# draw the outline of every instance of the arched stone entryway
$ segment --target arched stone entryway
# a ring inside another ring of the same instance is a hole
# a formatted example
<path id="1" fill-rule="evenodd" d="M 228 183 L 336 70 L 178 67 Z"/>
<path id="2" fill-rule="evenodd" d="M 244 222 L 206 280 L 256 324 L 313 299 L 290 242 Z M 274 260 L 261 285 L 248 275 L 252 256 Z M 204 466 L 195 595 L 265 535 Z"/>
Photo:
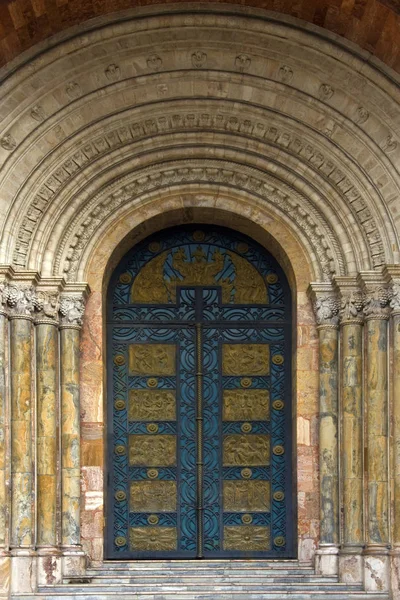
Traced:
<path id="1" fill-rule="evenodd" d="M 9 74 L 0 91 L 7 110 L 1 125 L 0 155 L 2 312 L 0 439 L 0 497 L 5 508 L 0 515 L 1 566 L 7 583 L 12 562 L 14 591 L 36 589 L 37 575 L 40 581 L 58 580 L 63 573 L 82 572 L 85 555 L 98 562 L 103 561 L 104 392 L 104 352 L 103 325 L 104 295 L 111 273 L 124 253 L 153 232 L 183 223 L 208 223 L 230 227 L 250 236 L 278 258 L 294 291 L 297 332 L 294 385 L 296 404 L 299 559 L 325 573 L 340 573 L 341 579 L 363 580 L 366 589 L 398 589 L 399 504 L 398 443 L 399 433 L 397 355 L 389 378 L 387 367 L 390 346 L 397 349 L 399 259 L 397 198 L 399 193 L 398 88 L 382 66 L 366 64 L 362 55 L 316 29 L 235 8 L 227 12 L 211 6 L 205 12 L 193 5 L 177 12 L 158 7 L 135 12 L 134 18 L 71 38 Z M 306 292 L 311 284 L 315 316 Z M 363 391 L 360 372 L 369 383 Z"/>

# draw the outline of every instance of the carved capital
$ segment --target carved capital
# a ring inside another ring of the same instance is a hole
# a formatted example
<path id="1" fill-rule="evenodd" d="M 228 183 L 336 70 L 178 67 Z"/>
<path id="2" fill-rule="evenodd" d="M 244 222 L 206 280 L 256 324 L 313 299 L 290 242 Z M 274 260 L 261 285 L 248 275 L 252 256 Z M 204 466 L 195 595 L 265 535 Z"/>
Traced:
<path id="1" fill-rule="evenodd" d="M 37 302 L 35 288 L 33 285 L 29 285 L 17 283 L 12 283 L 8 285 L 7 296 L 7 303 L 10 309 L 9 312 L 10 318 L 18 318 L 31 319 Z"/>
<path id="2" fill-rule="evenodd" d="M 8 311 L 7 312 L 8 299 L 9 287 L 9 283 L 6 278 L 0 280 L 0 314 L 7 315 Z"/>
<path id="3" fill-rule="evenodd" d="M 326 327 L 337 328 L 339 321 L 339 311 L 340 305 L 338 295 L 331 287 L 324 284 L 311 284 L 309 292 L 312 302 L 317 325 L 319 328 Z"/>
<path id="4" fill-rule="evenodd" d="M 367 288 L 364 293 L 363 304 L 363 310 L 366 320 L 375 319 L 388 319 L 390 315 L 389 298 L 389 289 L 385 286 L 380 285 L 373 289 Z"/>
<path id="5" fill-rule="evenodd" d="M 364 315 L 363 311 L 364 303 L 363 293 L 357 281 L 356 277 L 344 276 L 337 276 L 335 279 L 335 285 L 339 295 L 340 301 L 339 315 L 341 324 L 362 324 L 364 319 Z"/>
<path id="6" fill-rule="evenodd" d="M 75 328 L 80 329 L 82 324 L 85 307 L 85 300 L 83 294 L 75 295 L 62 295 L 61 298 L 59 310 L 61 317 L 61 328 Z"/>
<path id="7" fill-rule="evenodd" d="M 37 324 L 46 323 L 58 325 L 60 302 L 60 295 L 58 291 L 37 291 L 35 306 L 35 323 Z"/>
<path id="8" fill-rule="evenodd" d="M 390 285 L 390 307 L 392 310 L 392 314 L 400 314 L 400 280 L 398 279 L 392 281 Z"/>

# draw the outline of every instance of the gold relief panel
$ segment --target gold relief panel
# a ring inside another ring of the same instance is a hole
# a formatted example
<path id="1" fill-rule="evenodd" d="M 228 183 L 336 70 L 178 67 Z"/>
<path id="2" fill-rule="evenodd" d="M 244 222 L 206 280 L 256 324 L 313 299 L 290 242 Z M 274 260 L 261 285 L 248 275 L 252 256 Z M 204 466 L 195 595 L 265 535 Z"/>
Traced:
<path id="1" fill-rule="evenodd" d="M 176 349 L 175 345 L 169 344 L 131 344 L 129 347 L 129 374 L 146 376 L 150 375 L 165 376 L 171 376 L 175 375 L 176 369 Z"/>
<path id="2" fill-rule="evenodd" d="M 244 375 L 259 376 L 265 376 L 269 374 L 269 358 L 270 352 L 268 344 L 223 344 L 223 350 L 222 365 L 223 375 L 233 375 L 240 376 Z"/>
<path id="3" fill-rule="evenodd" d="M 243 526 L 224 526 L 224 542 L 223 544 L 224 550 L 251 551 L 265 551 L 270 550 L 271 546 L 270 537 L 270 532 L 269 527 L 248 525 Z"/>
<path id="4" fill-rule="evenodd" d="M 223 447 L 223 466 L 265 466 L 269 464 L 270 460 L 270 440 L 269 435 L 245 434 L 232 434 L 224 436 Z"/>
<path id="5" fill-rule="evenodd" d="M 270 484 L 268 481 L 256 480 L 237 480 L 232 481 L 223 481 L 223 493 L 224 511 L 237 512 L 270 512 Z"/>
<path id="6" fill-rule="evenodd" d="M 256 389 L 235 389 L 233 390 L 224 390 L 223 395 L 223 419 L 226 421 L 264 421 L 269 420 L 270 412 L 270 398 L 268 390 Z"/>
<path id="7" fill-rule="evenodd" d="M 147 390 L 130 390 L 129 395 L 129 421 L 172 421 L 176 419 L 176 405 L 175 392 L 168 390 Z"/>
<path id="8" fill-rule="evenodd" d="M 142 480 L 138 481 L 132 481 L 130 485 L 130 510 L 134 512 L 149 512 L 153 513 L 162 512 L 172 512 L 176 511 L 177 505 L 177 489 L 175 481 L 159 480 Z"/>
<path id="9" fill-rule="evenodd" d="M 177 529 L 174 527 L 132 527 L 130 530 L 130 547 L 132 551 L 168 551 L 177 549 Z"/>
<path id="10" fill-rule="evenodd" d="M 172 466 L 176 465 L 176 435 L 129 435 L 129 459 L 130 465 L 151 467 L 158 466 Z"/>

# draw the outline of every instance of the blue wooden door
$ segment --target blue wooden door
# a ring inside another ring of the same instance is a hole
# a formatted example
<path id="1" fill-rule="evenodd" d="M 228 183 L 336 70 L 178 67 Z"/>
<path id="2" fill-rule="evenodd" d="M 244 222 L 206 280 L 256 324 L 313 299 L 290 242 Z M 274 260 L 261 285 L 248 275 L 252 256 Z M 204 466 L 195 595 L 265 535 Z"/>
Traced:
<path id="1" fill-rule="evenodd" d="M 291 298 L 286 278 L 276 261 L 263 249 L 249 239 L 228 230 L 186 227 L 163 232 L 130 251 L 121 262 L 110 283 L 108 301 L 108 432 L 107 553 L 109 558 L 293 557 L 294 553 L 291 454 Z"/>

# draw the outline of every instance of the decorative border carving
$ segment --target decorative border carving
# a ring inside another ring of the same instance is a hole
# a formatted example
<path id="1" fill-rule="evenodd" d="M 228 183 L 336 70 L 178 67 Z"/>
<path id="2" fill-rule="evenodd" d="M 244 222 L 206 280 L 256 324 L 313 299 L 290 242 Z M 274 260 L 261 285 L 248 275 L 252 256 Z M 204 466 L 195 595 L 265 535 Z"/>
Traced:
<path id="1" fill-rule="evenodd" d="M 98 230 L 103 221 L 120 207 L 144 193 L 162 188 L 201 182 L 220 185 L 232 186 L 258 196 L 274 206 L 296 223 L 308 239 L 319 259 L 324 279 L 329 281 L 335 272 L 334 257 L 338 260 L 338 267 L 344 274 L 345 262 L 334 234 L 318 212 L 305 197 L 294 191 L 286 194 L 276 187 L 276 182 L 270 177 L 265 176 L 261 179 L 261 172 L 253 168 L 241 167 L 241 173 L 237 172 L 236 165 L 225 161 L 203 161 L 199 164 L 193 159 L 193 166 L 186 160 L 184 167 L 172 163 L 162 170 L 147 169 L 125 184 L 119 183 L 122 187 L 112 193 L 97 195 L 91 200 L 84 212 L 77 217 L 66 232 L 58 248 L 54 266 L 55 272 L 59 272 L 66 247 L 68 247 L 63 269 L 63 276 L 72 281 L 78 269 L 80 258 L 91 238 Z"/>
<path id="2" fill-rule="evenodd" d="M 353 183 L 332 160 L 311 145 L 303 142 L 299 137 L 282 128 L 267 125 L 262 121 L 243 119 L 220 113 L 214 115 L 200 111 L 192 111 L 185 114 L 172 114 L 135 121 L 114 129 L 86 144 L 60 165 L 54 173 L 49 176 L 36 194 L 22 222 L 17 238 L 13 264 L 21 267 L 26 265 L 31 239 L 48 205 L 53 202 L 58 192 L 82 170 L 101 156 L 113 150 L 147 137 L 170 132 L 186 132 L 208 130 L 230 132 L 263 140 L 297 156 L 319 171 L 320 175 L 326 179 L 347 202 L 365 235 L 368 241 L 374 269 L 385 263 L 383 245 L 379 230 L 360 192 Z"/>

